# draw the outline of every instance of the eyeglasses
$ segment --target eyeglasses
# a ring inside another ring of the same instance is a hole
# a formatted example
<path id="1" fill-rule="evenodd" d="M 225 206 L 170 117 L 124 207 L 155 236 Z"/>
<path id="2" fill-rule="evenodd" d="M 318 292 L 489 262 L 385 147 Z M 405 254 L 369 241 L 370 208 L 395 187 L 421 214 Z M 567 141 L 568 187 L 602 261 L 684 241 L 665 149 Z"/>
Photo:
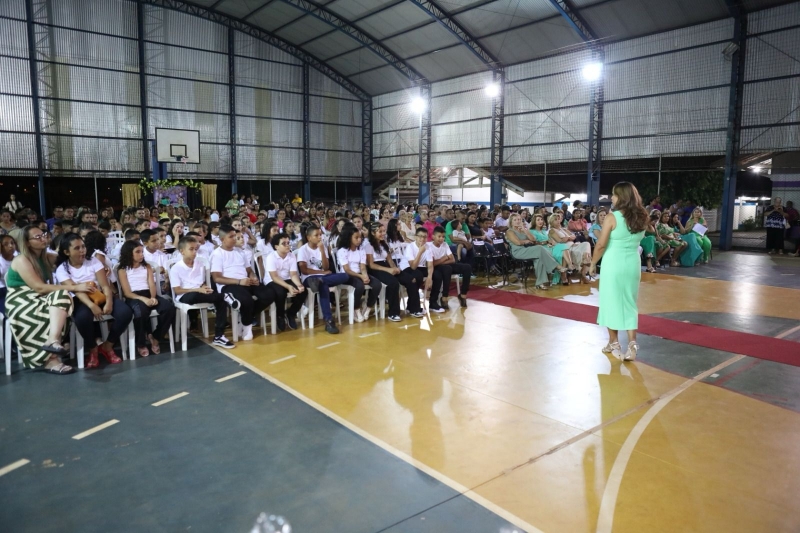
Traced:
<path id="1" fill-rule="evenodd" d="M 46 240 L 48 237 L 46 233 L 40 233 L 40 234 L 33 236 L 30 237 L 29 240 Z"/>

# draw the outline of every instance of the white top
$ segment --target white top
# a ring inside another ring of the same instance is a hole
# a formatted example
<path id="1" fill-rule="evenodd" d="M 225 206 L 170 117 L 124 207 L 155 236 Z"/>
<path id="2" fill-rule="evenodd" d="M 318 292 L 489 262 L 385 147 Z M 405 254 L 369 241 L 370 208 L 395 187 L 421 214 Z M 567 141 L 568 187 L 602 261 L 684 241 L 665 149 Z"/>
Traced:
<path id="1" fill-rule="evenodd" d="M 498 215 L 495 220 L 494 222 L 494 226 L 497 227 L 508 227 L 509 225 L 509 219 L 505 219 L 501 216 L 503 215 Z"/>
<path id="2" fill-rule="evenodd" d="M 363 248 L 366 255 L 373 255 L 373 261 L 377 262 L 386 261 L 389 254 L 384 247 L 379 244 L 378 250 L 374 248 L 368 241 L 365 241 L 365 245 Z"/>
<path id="3" fill-rule="evenodd" d="M 168 255 L 160 250 L 156 250 L 155 252 L 149 252 L 146 247 L 143 249 L 144 259 L 146 262 L 155 264 L 161 267 L 166 271 L 166 267 L 169 259 Z"/>
<path id="4" fill-rule="evenodd" d="M 80 268 L 69 265 L 67 262 L 61 264 L 56 270 L 54 276 L 56 283 L 60 284 L 70 279 L 73 283 L 84 283 L 96 280 L 96 272 L 103 269 L 104 265 L 97 259 L 93 257 L 84 260 L 83 264 Z"/>
<path id="5" fill-rule="evenodd" d="M 361 274 L 360 264 L 366 264 L 366 252 L 362 249 L 358 249 L 353 251 L 348 248 L 340 248 L 337 252 L 337 260 L 343 273 L 344 271 L 344 265 L 348 265 L 351 271 Z"/>
<path id="6" fill-rule="evenodd" d="M 212 235 L 214 234 L 210 235 L 211 240 L 217 247 L 221 246 L 221 240 L 219 236 L 217 235 Z"/>
<path id="7" fill-rule="evenodd" d="M 401 258 L 399 267 L 403 270 L 411 266 L 410 262 L 417 258 L 419 248 L 415 242 L 406 244 L 403 257 Z M 430 249 L 429 251 L 427 245 L 417 266 L 418 268 L 422 268 L 426 266 L 428 261 L 432 262 Z"/>
<path id="8" fill-rule="evenodd" d="M 286 258 L 281 258 L 279 253 L 271 253 L 266 260 L 266 271 L 269 276 L 269 272 L 277 272 L 278 277 L 284 280 L 291 279 L 291 272 L 298 273 L 297 258 L 293 253 L 287 253 Z M 271 276 L 265 277 L 268 284 L 273 282 Z"/>
<path id="9" fill-rule="evenodd" d="M 307 244 L 300 248 L 297 255 L 297 262 L 305 262 L 309 268 L 316 270 L 323 270 L 322 253 L 322 244 L 318 245 L 317 249 L 311 249 L 309 245 Z M 304 281 L 310 276 L 301 274 L 301 281 Z"/>
<path id="10" fill-rule="evenodd" d="M 236 250 L 243 255 L 245 262 L 245 266 L 252 266 L 254 253 L 249 247 L 245 245 L 244 247 L 235 247 L 234 250 Z"/>
<path id="11" fill-rule="evenodd" d="M 392 257 L 397 265 L 402 259 L 406 245 L 406 242 L 392 241 L 387 242 L 390 248 Z"/>
<path id="12" fill-rule="evenodd" d="M 442 243 L 442 245 L 438 247 L 432 242 L 426 244 L 430 253 L 430 256 L 428 260 L 433 261 L 438 260 L 444 258 L 449 255 L 453 255 L 449 247 L 446 243 Z"/>
<path id="13" fill-rule="evenodd" d="M 205 268 L 201 262 L 195 261 L 191 268 L 181 260 L 173 265 L 169 273 L 170 284 L 174 288 L 179 287 L 183 289 L 195 289 L 203 286 L 206 280 Z M 176 300 L 180 301 L 184 294 L 176 294 Z"/>
<path id="14" fill-rule="evenodd" d="M 201 255 L 207 258 L 210 258 L 211 252 L 212 254 L 215 248 L 214 244 L 210 241 L 206 240 L 205 243 L 201 244 L 198 243 L 198 255 Z"/>
<path id="15" fill-rule="evenodd" d="M 220 273 L 225 277 L 239 280 L 248 278 L 246 267 L 250 265 L 245 263 L 244 255 L 235 248 L 231 252 L 219 247 L 211 255 L 211 273 L 217 272 Z M 217 284 L 218 291 L 221 292 L 223 285 Z"/>
<path id="16" fill-rule="evenodd" d="M 273 253 L 274 249 L 271 244 L 263 240 L 258 240 L 256 246 L 256 252 L 261 253 L 265 257 Z"/>
<path id="17" fill-rule="evenodd" d="M 117 279 L 116 277 L 116 273 L 112 266 L 111 262 L 109 258 L 103 251 L 99 250 L 95 250 L 92 256 L 94 258 L 101 262 L 106 269 L 108 269 L 108 278 L 111 283 L 116 283 Z"/>
<path id="18" fill-rule="evenodd" d="M 5 276 L 8 271 L 10 267 L 11 261 L 7 261 L 0 255 L 0 288 L 6 288 L 5 280 Z M 19 254 L 15 251 L 14 257 Z"/>
<path id="19" fill-rule="evenodd" d="M 120 241 L 117 245 L 113 247 L 110 253 L 111 258 L 118 259 L 119 259 L 121 251 L 121 249 L 125 241 Z"/>
<path id="20" fill-rule="evenodd" d="M 133 292 L 145 290 L 149 290 L 149 283 L 147 277 L 147 268 L 144 266 L 140 266 L 135 268 L 125 270 L 130 288 Z"/>

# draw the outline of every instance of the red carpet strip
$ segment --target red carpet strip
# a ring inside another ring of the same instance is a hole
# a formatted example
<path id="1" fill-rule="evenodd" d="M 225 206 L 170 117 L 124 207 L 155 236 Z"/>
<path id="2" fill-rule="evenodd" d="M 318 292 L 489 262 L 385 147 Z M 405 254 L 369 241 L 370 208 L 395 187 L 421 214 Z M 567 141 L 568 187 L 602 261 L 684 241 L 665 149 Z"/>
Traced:
<path id="1" fill-rule="evenodd" d="M 646 315 L 639 315 L 639 333 L 674 341 L 795 366 L 800 366 L 800 347 L 796 342 L 729 330 Z M 498 305 L 596 325 L 598 307 L 555 299 L 480 287 L 474 287 L 469 290 L 469 298 Z"/>

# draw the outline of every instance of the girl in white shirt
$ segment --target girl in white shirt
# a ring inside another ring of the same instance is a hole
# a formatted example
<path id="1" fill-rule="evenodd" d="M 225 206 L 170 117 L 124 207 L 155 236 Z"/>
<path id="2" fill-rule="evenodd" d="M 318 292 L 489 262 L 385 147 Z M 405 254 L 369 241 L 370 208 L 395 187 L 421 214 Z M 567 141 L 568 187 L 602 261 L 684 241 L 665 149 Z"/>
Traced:
<path id="1" fill-rule="evenodd" d="M 146 344 L 149 339 L 150 351 L 156 355 L 160 354 L 159 342 L 167 332 L 174 321 L 175 313 L 175 307 L 171 300 L 157 296 L 157 292 L 152 269 L 144 260 L 143 246 L 135 241 L 126 241 L 122 247 L 117 273 L 122 293 L 128 306 L 133 310 L 134 324 L 137 350 L 140 356 L 145 357 L 150 355 Z M 152 332 L 150 316 L 153 310 L 157 311 L 158 316 L 156 329 Z"/>
<path id="2" fill-rule="evenodd" d="M 90 293 L 78 292 L 74 294 L 74 307 L 72 318 L 86 346 L 90 346 L 87 368 L 99 367 L 98 352 L 111 364 L 119 364 L 122 360 L 114 353 L 114 345 L 125 331 L 133 317 L 133 312 L 129 307 L 113 295 L 106 273 L 105 266 L 97 259 L 88 255 L 84 241 L 76 234 L 72 233 L 67 235 L 61 240 L 57 262 L 57 268 L 54 275 L 56 283 L 63 285 L 93 284 L 93 289 Z M 112 315 L 113 324 L 104 342 L 98 346 L 94 342 L 95 337 L 94 320 L 100 319 L 105 315 Z"/>
<path id="3" fill-rule="evenodd" d="M 7 288 L 5 284 L 5 276 L 8 271 L 12 260 L 17 255 L 16 242 L 10 235 L 2 235 L 0 238 L 0 312 L 5 315 L 5 300 L 7 292 Z"/>
<path id="4" fill-rule="evenodd" d="M 345 283 L 355 288 L 355 314 L 354 318 L 358 323 L 368 319 L 370 310 L 375 304 L 382 286 L 378 279 L 367 273 L 366 254 L 362 248 L 362 238 L 361 231 L 354 225 L 349 224 L 344 226 L 338 240 L 337 258 L 340 271 L 348 274 L 349 280 Z M 371 289 L 368 294 L 367 301 L 362 304 L 362 300 L 367 284 Z"/>
<path id="5" fill-rule="evenodd" d="M 400 282 L 398 278 L 401 272 L 392 259 L 391 250 L 385 240 L 386 230 L 382 223 L 376 222 L 369 224 L 369 237 L 365 247 L 370 276 L 378 279 L 386 288 L 386 296 L 389 306 L 388 320 L 396 322 L 401 321 L 399 296 Z M 406 288 L 410 291 L 418 291 L 418 287 L 412 285 Z M 410 278 L 404 278 L 405 282 L 411 283 Z"/>

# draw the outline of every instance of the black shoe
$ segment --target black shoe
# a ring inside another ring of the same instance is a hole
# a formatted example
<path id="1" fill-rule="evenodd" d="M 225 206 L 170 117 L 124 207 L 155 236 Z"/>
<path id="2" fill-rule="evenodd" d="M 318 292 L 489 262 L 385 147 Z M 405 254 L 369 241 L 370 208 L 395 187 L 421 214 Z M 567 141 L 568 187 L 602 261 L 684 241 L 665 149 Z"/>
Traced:
<path id="1" fill-rule="evenodd" d="M 285 317 L 281 316 L 277 317 L 277 326 L 279 331 L 282 332 L 286 330 L 286 321 Z"/>
<path id="2" fill-rule="evenodd" d="M 467 302 L 465 295 L 458 295 L 458 299 L 460 303 L 462 308 L 466 308 L 468 307 Z"/>
<path id="3" fill-rule="evenodd" d="M 286 326 L 291 330 L 296 330 L 297 328 L 296 317 L 294 316 L 287 316 L 286 319 Z"/>
<path id="4" fill-rule="evenodd" d="M 330 320 L 325 322 L 325 331 L 331 334 L 336 334 L 340 333 L 339 329 L 337 327 L 333 321 L 334 320 Z"/>
<path id="5" fill-rule="evenodd" d="M 221 346 L 227 348 L 235 348 L 235 345 L 223 335 L 214 338 L 213 343 L 214 345 Z"/>
<path id="6" fill-rule="evenodd" d="M 431 306 L 430 305 L 429 310 L 431 313 L 435 313 L 439 314 L 447 312 L 446 311 L 443 307 L 435 306 Z"/>
<path id="7" fill-rule="evenodd" d="M 319 288 L 321 284 L 321 280 L 320 276 L 312 276 L 305 279 L 309 290 L 313 292 L 319 292 Z"/>
<path id="8" fill-rule="evenodd" d="M 398 315 L 390 315 L 386 318 L 388 318 L 388 320 L 395 322 L 399 322 L 402 320 L 400 316 Z"/>

